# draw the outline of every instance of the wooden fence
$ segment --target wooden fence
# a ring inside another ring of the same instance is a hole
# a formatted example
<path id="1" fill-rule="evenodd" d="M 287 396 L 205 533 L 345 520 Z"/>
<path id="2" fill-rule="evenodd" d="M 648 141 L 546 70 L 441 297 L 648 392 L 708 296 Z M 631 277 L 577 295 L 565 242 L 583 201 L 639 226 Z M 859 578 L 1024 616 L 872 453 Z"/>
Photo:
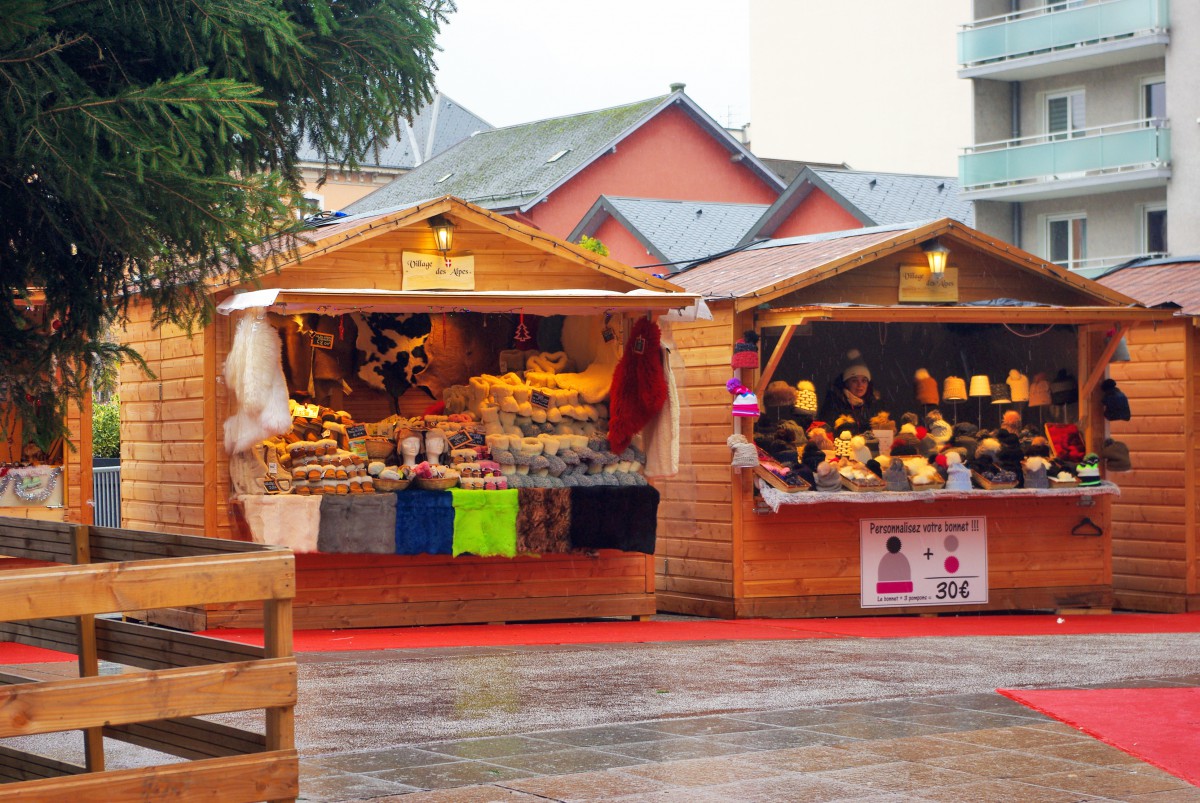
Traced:
<path id="1" fill-rule="evenodd" d="M 0 802 L 150 800 L 177 799 L 221 801 L 293 800 L 298 794 L 298 761 L 294 746 L 293 708 L 296 700 L 296 666 L 292 651 L 292 601 L 295 591 L 294 557 L 289 550 L 225 540 L 0 517 L 0 554 L 56 564 L 0 571 L 0 639 L 77 654 L 80 677 L 40 682 L 14 674 L 0 673 L 0 738 L 82 730 L 84 766 L 0 746 Z M 96 615 L 248 600 L 264 602 L 265 647 L 255 647 Z M 190 761 L 111 771 L 105 770 L 105 738 L 134 744 Z M 200 719 L 207 714 L 264 709 L 266 723 L 262 733 Z M 100 676 L 100 660 L 142 670 Z"/>

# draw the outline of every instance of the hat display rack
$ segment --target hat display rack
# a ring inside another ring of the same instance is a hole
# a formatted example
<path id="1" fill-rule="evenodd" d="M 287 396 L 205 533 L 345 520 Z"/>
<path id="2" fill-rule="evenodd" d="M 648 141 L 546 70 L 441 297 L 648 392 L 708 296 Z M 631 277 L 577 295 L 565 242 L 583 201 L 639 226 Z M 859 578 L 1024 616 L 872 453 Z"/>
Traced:
<path id="1" fill-rule="evenodd" d="M 951 405 L 952 409 L 952 422 L 956 425 L 958 422 L 957 413 L 958 405 L 967 400 L 967 389 L 966 382 L 961 377 L 953 376 L 947 376 L 943 383 L 942 398 L 942 403 Z"/>
<path id="2" fill-rule="evenodd" d="M 968 394 L 971 397 L 977 398 L 977 417 L 976 424 L 982 429 L 982 399 L 985 397 L 990 397 L 992 392 L 992 387 L 989 376 L 980 374 L 982 375 L 973 375 L 971 379 Z"/>

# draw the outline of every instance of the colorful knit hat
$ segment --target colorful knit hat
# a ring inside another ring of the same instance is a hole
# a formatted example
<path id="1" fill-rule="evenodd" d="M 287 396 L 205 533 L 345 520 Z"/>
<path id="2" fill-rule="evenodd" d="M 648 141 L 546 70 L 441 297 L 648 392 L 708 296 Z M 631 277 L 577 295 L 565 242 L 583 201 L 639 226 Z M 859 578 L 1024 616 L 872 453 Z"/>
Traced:
<path id="1" fill-rule="evenodd" d="M 732 414 L 736 417 L 746 417 L 755 418 L 759 416 L 760 412 L 757 398 L 753 392 L 736 379 L 730 379 L 727 383 L 727 389 L 734 397 Z"/>
<path id="2" fill-rule="evenodd" d="M 795 410 L 798 413 L 804 415 L 816 415 L 818 408 L 818 400 L 814 384 L 810 381 L 806 380 L 802 380 L 797 383 Z"/>
<path id="3" fill-rule="evenodd" d="M 1100 472 L 1099 457 L 1094 453 L 1088 453 L 1076 467 L 1076 473 L 1078 477 L 1080 486 L 1090 486 L 1099 485 L 1101 481 Z"/>
<path id="4" fill-rule="evenodd" d="M 759 358 L 757 346 L 759 336 L 754 330 L 746 330 L 742 339 L 737 341 L 734 345 L 731 366 L 735 368 L 759 368 Z"/>

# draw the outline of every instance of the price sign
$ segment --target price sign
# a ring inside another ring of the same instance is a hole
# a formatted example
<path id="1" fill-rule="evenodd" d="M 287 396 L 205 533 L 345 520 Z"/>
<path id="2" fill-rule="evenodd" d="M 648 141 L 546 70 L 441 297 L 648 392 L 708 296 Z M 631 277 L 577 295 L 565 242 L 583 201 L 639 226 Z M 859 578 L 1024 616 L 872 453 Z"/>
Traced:
<path id="1" fill-rule="evenodd" d="M 448 436 L 447 440 L 450 446 L 455 449 L 460 448 L 471 441 L 471 435 L 463 431 L 458 431 Z"/>
<path id="2" fill-rule="evenodd" d="M 268 493 L 278 493 L 280 489 L 275 479 L 266 479 L 263 483 L 265 491 Z"/>
<path id="3" fill-rule="evenodd" d="M 312 347 L 325 350 L 332 350 L 334 338 L 332 334 L 314 332 L 311 334 L 312 342 Z"/>
<path id="4" fill-rule="evenodd" d="M 610 342 L 615 338 L 615 333 L 613 329 L 609 326 L 605 326 L 602 331 L 602 337 L 605 343 Z"/>
<path id="5" fill-rule="evenodd" d="M 365 424 L 355 424 L 346 427 L 346 434 L 348 438 L 359 438 L 366 437 L 367 433 Z"/>
<path id="6" fill-rule="evenodd" d="M 983 604 L 988 601 L 986 517 L 967 516 L 938 518 L 860 519 L 860 540 L 861 606 L 865 608 Z"/>
<path id="7" fill-rule="evenodd" d="M 551 399 L 546 393 L 535 390 L 532 392 L 530 401 L 533 406 L 545 409 L 549 408 Z"/>
<path id="8" fill-rule="evenodd" d="M 470 438 L 470 443 L 474 446 L 486 446 L 486 437 L 484 433 L 471 433 Z"/>

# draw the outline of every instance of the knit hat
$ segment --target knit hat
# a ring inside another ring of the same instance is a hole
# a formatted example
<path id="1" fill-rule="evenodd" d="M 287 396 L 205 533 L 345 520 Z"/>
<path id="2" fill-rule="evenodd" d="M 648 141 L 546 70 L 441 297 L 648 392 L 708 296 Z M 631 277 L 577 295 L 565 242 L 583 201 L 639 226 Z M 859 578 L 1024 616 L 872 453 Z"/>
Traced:
<path id="1" fill-rule="evenodd" d="M 1099 485 L 1101 481 L 1100 474 L 1099 457 L 1094 453 L 1088 453 L 1076 467 L 1076 471 L 1079 481 L 1080 486 L 1092 486 Z"/>
<path id="2" fill-rule="evenodd" d="M 853 452 L 852 445 L 852 433 L 848 430 L 843 430 L 834 442 L 835 454 L 838 457 L 851 457 Z"/>
<path id="3" fill-rule="evenodd" d="M 1078 384 L 1076 378 L 1063 367 L 1058 372 L 1055 378 L 1050 384 L 1050 390 L 1051 402 L 1056 405 L 1067 405 L 1077 401 L 1078 393 Z"/>
<path id="4" fill-rule="evenodd" d="M 966 384 L 964 378 L 953 376 L 949 376 L 944 381 L 943 386 L 942 397 L 949 402 L 959 402 L 964 401 L 968 398 Z"/>
<path id="5" fill-rule="evenodd" d="M 798 414 L 805 415 L 816 415 L 818 408 L 818 401 L 814 384 L 810 381 L 806 380 L 802 380 L 797 383 L 796 392 L 795 410 Z"/>
<path id="6" fill-rule="evenodd" d="M 841 488 L 841 478 L 837 466 L 834 464 L 826 461 L 819 464 L 816 470 L 816 490 L 821 491 L 839 491 Z"/>
<path id="7" fill-rule="evenodd" d="M 1049 460 L 1034 456 L 1026 459 L 1022 464 L 1024 481 L 1022 485 L 1026 488 L 1041 489 L 1049 488 L 1048 474 L 1050 466 Z"/>
<path id="8" fill-rule="evenodd" d="M 938 389 L 936 380 L 930 375 L 927 369 L 923 368 L 918 368 L 914 375 L 914 389 L 917 402 L 921 404 L 931 405 L 935 405 L 939 403 Z"/>
<path id="9" fill-rule="evenodd" d="M 1044 373 L 1040 373 L 1035 375 L 1030 386 L 1028 403 L 1030 407 L 1037 407 L 1048 406 L 1051 404 L 1050 387 L 1049 381 Z"/>
<path id="10" fill-rule="evenodd" d="M 777 380 L 769 383 L 764 393 L 764 402 L 767 407 L 791 407 L 795 406 L 797 392 L 788 382 Z"/>
<path id="11" fill-rule="evenodd" d="M 1104 459 L 1106 470 L 1120 472 L 1132 470 L 1132 466 L 1128 447 L 1125 443 L 1111 439 L 1105 440 L 1101 455 Z"/>
<path id="12" fill-rule="evenodd" d="M 727 383 L 727 389 L 734 397 L 732 414 L 736 417 L 748 417 L 755 418 L 759 416 L 760 412 L 757 398 L 750 389 L 743 385 L 737 379 L 730 379 Z"/>
<path id="13" fill-rule="evenodd" d="M 861 435 L 856 435 L 851 440 L 851 453 L 854 459 L 864 464 L 870 461 L 873 457 L 869 448 L 866 443 L 866 439 Z"/>
<path id="14" fill-rule="evenodd" d="M 732 449 L 732 467 L 756 467 L 759 463 L 757 449 L 754 444 L 749 443 L 744 435 L 730 435 L 726 443 Z"/>
<path id="15" fill-rule="evenodd" d="M 894 432 L 896 428 L 896 424 L 891 418 L 888 412 L 884 411 L 870 418 L 870 426 L 872 430 L 889 430 Z"/>
<path id="16" fill-rule="evenodd" d="M 1007 382 L 1009 389 L 1009 397 L 1012 402 L 1017 403 L 1029 401 L 1030 393 L 1030 385 L 1029 378 L 1018 370 L 1014 368 L 1009 371 Z"/>
<path id="17" fill-rule="evenodd" d="M 754 330 L 746 330 L 742 339 L 737 341 L 734 345 L 731 366 L 735 368 L 759 368 L 759 357 L 757 347 L 759 336 Z"/>
<path id="18" fill-rule="evenodd" d="M 863 361 L 861 353 L 857 349 L 853 349 L 847 353 L 848 364 L 842 374 L 842 382 L 847 381 L 853 377 L 862 377 L 870 381 L 872 377 L 869 370 Z"/>

